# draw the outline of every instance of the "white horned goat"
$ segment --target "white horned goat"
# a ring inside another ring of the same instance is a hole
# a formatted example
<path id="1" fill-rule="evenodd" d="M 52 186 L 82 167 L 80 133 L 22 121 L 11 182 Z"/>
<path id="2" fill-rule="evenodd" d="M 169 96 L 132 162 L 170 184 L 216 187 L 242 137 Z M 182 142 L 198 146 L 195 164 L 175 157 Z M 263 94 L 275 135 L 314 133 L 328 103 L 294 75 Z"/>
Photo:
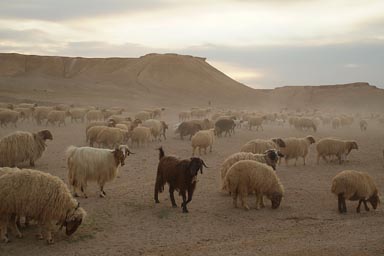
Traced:
<path id="1" fill-rule="evenodd" d="M 285 147 L 281 148 L 281 152 L 284 156 L 286 164 L 288 165 L 288 161 L 291 159 L 295 159 L 295 166 L 296 166 L 298 158 L 301 157 L 303 158 L 303 163 L 305 166 L 306 162 L 306 156 L 307 156 L 309 152 L 309 148 L 311 144 L 315 143 L 315 139 L 311 136 L 307 136 L 303 138 L 298 138 L 292 137 L 283 139 L 285 143 Z"/>
<path id="2" fill-rule="evenodd" d="M 348 156 L 352 149 L 354 149 L 358 150 L 358 145 L 356 141 L 344 140 L 333 138 L 324 138 L 320 140 L 319 140 L 316 146 L 317 152 L 317 164 L 319 164 L 320 158 L 321 157 L 326 162 L 328 162 L 327 156 L 336 156 L 338 159 L 340 165 L 342 162 L 342 160 L 346 160 L 347 155 Z"/>
<path id="3" fill-rule="evenodd" d="M 249 210 L 250 209 L 246 201 L 248 193 L 255 192 L 256 196 L 256 210 L 260 207 L 264 207 L 263 196 L 265 196 L 272 201 L 272 209 L 278 208 L 281 202 L 284 192 L 283 186 L 273 169 L 268 165 L 251 160 L 241 160 L 231 166 L 225 178 L 224 186 L 231 194 L 233 198 L 233 204 L 236 209 L 237 205 L 237 198 L 240 197 L 240 200 L 245 210 Z"/>
<path id="4" fill-rule="evenodd" d="M 359 214 L 360 210 L 361 203 L 363 203 L 366 211 L 369 211 L 369 207 L 367 205 L 367 201 L 371 203 L 373 209 L 376 209 L 378 204 L 380 203 L 378 190 L 373 178 L 365 172 L 361 172 L 353 170 L 346 170 L 337 174 L 332 180 L 332 185 L 331 189 L 332 193 L 338 197 L 338 209 L 340 213 L 345 213 L 347 212 L 345 200 L 358 201 L 359 202 L 356 210 Z"/>
<path id="5" fill-rule="evenodd" d="M 69 146 L 66 151 L 68 170 L 68 178 L 70 186 L 73 188 L 74 195 L 77 196 L 77 191 L 80 190 L 85 198 L 87 198 L 86 191 L 88 181 L 96 181 L 100 188 L 100 197 L 105 197 L 106 194 L 104 188 L 105 183 L 113 180 L 117 176 L 120 164 L 123 167 L 125 158 L 132 153 L 126 145 L 121 145 L 113 150 L 88 147 L 81 147 Z"/>
<path id="6" fill-rule="evenodd" d="M 7 228 L 10 224 L 17 231 L 18 230 L 15 222 L 9 223 L 13 216 L 26 216 L 38 222 L 40 227 L 44 227 L 46 235 L 46 239 L 49 244 L 53 243 L 54 241 L 51 233 L 53 229 L 53 223 L 66 227 L 66 234 L 70 235 L 74 233 L 82 222 L 87 213 L 80 207 L 78 202 L 73 198 L 67 186 L 61 179 L 50 174 L 35 170 L 23 169 L 0 176 L 0 226 L 1 232 L 0 236 L 3 241 L 8 242 Z M 17 236 L 22 237 L 21 233 L 18 231 Z M 40 233 L 40 238 L 43 238 Z"/>
<path id="7" fill-rule="evenodd" d="M 27 161 L 29 161 L 31 167 L 35 166 L 35 161 L 41 157 L 43 153 L 46 148 L 46 140 L 52 140 L 53 136 L 49 130 L 43 130 L 36 133 L 27 132 L 21 131 L 17 131 L 6 136 L 0 139 L 0 166 L 14 167 L 18 164 Z"/>

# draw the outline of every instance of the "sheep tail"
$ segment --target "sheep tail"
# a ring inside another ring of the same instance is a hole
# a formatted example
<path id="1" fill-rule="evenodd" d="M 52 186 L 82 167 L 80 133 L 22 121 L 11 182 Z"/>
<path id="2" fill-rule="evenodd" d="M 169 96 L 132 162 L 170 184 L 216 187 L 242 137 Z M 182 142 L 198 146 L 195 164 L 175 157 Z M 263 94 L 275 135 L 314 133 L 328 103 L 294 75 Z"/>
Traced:
<path id="1" fill-rule="evenodd" d="M 159 151 L 159 160 L 161 160 L 165 155 L 164 151 L 161 145 L 158 149 Z"/>

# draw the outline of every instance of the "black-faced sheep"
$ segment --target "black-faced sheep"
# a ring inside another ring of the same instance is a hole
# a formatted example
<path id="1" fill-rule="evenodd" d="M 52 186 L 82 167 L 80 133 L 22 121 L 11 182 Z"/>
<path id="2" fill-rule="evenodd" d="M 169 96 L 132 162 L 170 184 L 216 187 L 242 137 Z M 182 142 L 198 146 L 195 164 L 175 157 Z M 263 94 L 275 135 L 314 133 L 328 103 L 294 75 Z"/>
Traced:
<path id="1" fill-rule="evenodd" d="M 45 228 L 47 241 L 49 244 L 54 243 L 51 232 L 53 228 L 51 223 L 55 223 L 66 227 L 66 235 L 72 235 L 77 229 L 86 215 L 85 211 L 80 207 L 78 202 L 73 198 L 64 182 L 59 178 L 46 173 L 35 170 L 22 169 L 21 170 L 6 174 L 0 177 L 0 226 L 1 232 L 0 236 L 3 241 L 8 242 L 7 229 L 7 225 L 15 225 L 15 223 L 9 223 L 13 216 L 27 216 L 36 221 Z"/>
<path id="2" fill-rule="evenodd" d="M 339 173 L 333 178 L 332 183 L 331 191 L 338 197 L 338 209 L 340 213 L 345 213 L 347 212 L 345 199 L 359 202 L 356 210 L 359 214 L 360 210 L 361 203 L 363 203 L 366 211 L 369 211 L 369 207 L 367 205 L 367 201 L 371 203 L 373 209 L 376 209 L 380 201 L 379 199 L 377 186 L 372 178 L 368 174 L 364 172 L 360 172 L 352 170 L 346 170 Z"/>
<path id="3" fill-rule="evenodd" d="M 85 198 L 87 197 L 86 193 L 87 183 L 89 181 L 96 181 L 100 188 L 100 197 L 105 197 L 106 194 L 104 188 L 105 183 L 113 180 L 117 176 L 120 164 L 123 167 L 125 158 L 132 153 L 126 145 L 121 145 L 113 150 L 88 147 L 78 147 L 72 146 L 68 147 L 66 151 L 68 170 L 68 180 L 70 185 L 73 189 L 74 195 L 77 196 L 77 191 L 80 190 Z"/>
<path id="4" fill-rule="evenodd" d="M 173 156 L 165 156 L 163 149 L 160 146 L 159 151 L 159 162 L 157 171 L 156 180 L 154 191 L 154 199 L 156 203 L 159 203 L 158 197 L 158 193 L 164 191 L 164 185 L 168 182 L 171 202 L 173 207 L 177 207 L 174 196 L 174 190 L 178 191 L 181 196 L 183 200 L 182 207 L 184 213 L 188 213 L 187 205 L 192 199 L 193 194 L 196 187 L 196 179 L 199 169 L 202 175 L 203 166 L 207 167 L 202 159 L 195 157 L 188 159 L 181 159 L 177 157 Z M 188 192 L 188 199 L 187 201 L 186 194 Z"/>
<path id="5" fill-rule="evenodd" d="M 224 185 L 232 195 L 234 207 L 237 207 L 237 197 L 239 196 L 243 207 L 247 210 L 250 209 L 246 201 L 248 193 L 255 192 L 256 196 L 256 210 L 260 207 L 264 207 L 263 200 L 264 195 L 271 200 L 272 205 L 272 209 L 278 208 L 284 193 L 284 190 L 276 174 L 271 167 L 253 160 L 240 160 L 229 169 L 225 178 Z"/>
<path id="6" fill-rule="evenodd" d="M 358 146 L 356 141 L 350 141 L 333 138 L 324 138 L 320 140 L 319 140 L 316 146 L 317 152 L 317 164 L 319 164 L 320 157 L 322 157 L 325 162 L 328 162 L 327 156 L 335 156 L 339 159 L 339 164 L 341 164 L 343 159 L 345 160 L 347 156 L 348 156 L 352 149 L 354 149 L 358 150 Z"/>
<path id="7" fill-rule="evenodd" d="M 52 140 L 53 136 L 49 130 L 43 130 L 36 133 L 34 133 L 19 131 L 12 133 L 0 139 L 0 166 L 14 167 L 18 164 L 27 161 L 29 161 L 31 167 L 35 166 L 35 161 L 41 157 L 46 147 L 45 140 Z"/>

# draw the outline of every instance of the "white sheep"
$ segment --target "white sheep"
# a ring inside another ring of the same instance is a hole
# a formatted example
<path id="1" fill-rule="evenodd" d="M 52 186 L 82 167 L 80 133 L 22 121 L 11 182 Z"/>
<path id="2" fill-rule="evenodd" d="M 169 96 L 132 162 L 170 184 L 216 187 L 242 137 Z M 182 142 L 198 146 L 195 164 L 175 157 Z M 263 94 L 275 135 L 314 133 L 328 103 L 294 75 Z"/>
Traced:
<path id="1" fill-rule="evenodd" d="M 35 170 L 22 169 L 21 170 L 6 174 L 0 177 L 0 226 L 1 232 L 0 236 L 3 241 L 8 242 L 7 229 L 10 221 L 14 215 L 19 216 L 27 216 L 37 221 L 39 225 L 45 227 L 47 243 L 54 243 L 51 232 L 53 228 L 52 223 L 66 227 L 66 235 L 72 235 L 77 229 L 86 215 L 86 212 L 80 207 L 78 202 L 73 198 L 64 182 L 59 178 L 46 173 Z M 13 221 L 14 229 L 18 229 Z M 21 233 L 16 234 L 21 238 Z"/>
<path id="2" fill-rule="evenodd" d="M 209 153 L 210 152 L 212 152 L 212 148 L 214 141 L 215 134 L 214 133 L 214 129 L 210 129 L 208 130 L 201 130 L 192 136 L 191 140 L 192 152 L 192 157 L 193 155 L 194 157 L 196 148 L 200 149 L 199 150 L 199 155 L 201 155 L 201 149 L 203 148 L 206 155 L 206 152 L 208 146 L 210 149 Z"/>
<path id="3" fill-rule="evenodd" d="M 303 163 L 305 166 L 306 162 L 306 157 L 309 151 L 309 148 L 311 144 L 315 143 L 315 139 L 311 136 L 307 136 L 303 138 L 298 138 L 292 137 L 283 139 L 285 143 L 285 147 L 281 148 L 281 152 L 284 156 L 286 164 L 288 165 L 288 161 L 291 159 L 295 159 L 295 166 L 296 166 L 298 158 L 301 157 L 303 158 Z"/>
<path id="4" fill-rule="evenodd" d="M 257 126 L 256 127 L 257 132 L 260 126 L 261 130 L 263 130 L 262 124 L 265 119 L 266 121 L 266 116 L 261 116 L 263 117 L 250 117 L 248 121 L 249 129 L 250 130 L 251 130 L 253 126 Z"/>
<path id="5" fill-rule="evenodd" d="M 100 121 L 104 119 L 104 115 L 103 115 L 102 111 L 98 110 L 91 110 L 86 113 L 86 119 L 88 123 L 92 122 L 93 121 Z"/>
<path id="6" fill-rule="evenodd" d="M 17 131 L 6 136 L 0 139 L 0 166 L 5 166 L 14 167 L 16 164 L 28 161 L 33 168 L 35 161 L 41 157 L 46 147 L 45 140 L 52 140 L 53 136 L 49 130 L 42 130 L 37 133 L 33 133 L 20 131 Z"/>
<path id="7" fill-rule="evenodd" d="M 261 154 L 265 152 L 266 150 L 270 149 L 274 149 L 278 150 L 285 146 L 285 145 L 284 141 L 280 138 L 275 138 L 267 140 L 263 139 L 258 139 L 252 140 L 248 142 L 242 146 L 240 151 L 243 152 L 250 152 L 256 154 Z"/>
<path id="8" fill-rule="evenodd" d="M 84 122 L 86 113 L 89 111 L 88 109 L 84 108 L 74 108 L 69 110 L 69 114 L 71 118 L 71 122 L 81 120 L 79 121 Z"/>
<path id="9" fill-rule="evenodd" d="M 94 142 L 98 143 L 101 147 L 112 148 L 124 143 L 128 140 L 129 135 L 128 131 L 113 127 L 105 127 L 99 131 Z M 91 128 L 94 129 L 95 127 Z"/>
<path id="10" fill-rule="evenodd" d="M 151 136 L 151 132 L 150 128 L 146 127 L 138 126 L 133 129 L 131 133 L 131 138 L 132 146 L 135 142 L 136 143 L 138 147 L 145 144 L 148 145 L 148 143 L 150 140 Z"/>
<path id="11" fill-rule="evenodd" d="M 225 177 L 224 186 L 232 194 L 234 207 L 237 207 L 237 197 L 239 196 L 243 207 L 247 210 L 250 209 L 246 201 L 248 194 L 252 192 L 256 193 L 256 210 L 260 207 L 264 207 L 263 200 L 263 196 L 267 196 L 271 201 L 272 205 L 272 209 L 278 208 L 284 193 L 284 190 L 276 174 L 271 167 L 253 160 L 240 160 L 229 169 Z"/>
<path id="12" fill-rule="evenodd" d="M 15 111 L 19 112 L 19 115 L 22 119 L 23 120 L 27 119 L 28 121 L 33 116 L 34 108 L 22 108 L 16 107 L 18 108 L 14 108 L 14 112 Z"/>
<path id="13" fill-rule="evenodd" d="M 0 111 L 0 127 L 6 126 L 9 124 L 7 123 L 12 123 L 15 128 L 18 126 L 16 125 L 19 118 L 19 116 L 23 116 L 23 114 L 13 110 L 6 109 Z"/>
<path id="14" fill-rule="evenodd" d="M 319 140 L 316 146 L 317 152 L 317 164 L 319 164 L 320 158 L 321 156 L 325 162 L 328 162 L 327 156 L 335 156 L 339 159 L 339 164 L 341 164 L 343 159 L 346 160 L 347 155 L 348 156 L 352 149 L 354 149 L 358 150 L 358 146 L 356 141 L 352 141 L 344 140 L 333 138 L 324 138 L 320 140 Z"/>
<path id="15" fill-rule="evenodd" d="M 275 170 L 276 170 L 276 165 L 279 159 L 279 157 L 283 157 L 283 155 L 278 151 L 274 149 L 270 149 L 261 154 L 256 154 L 248 152 L 241 152 L 235 153 L 229 156 L 225 159 L 221 165 L 220 172 L 221 174 L 222 184 L 224 184 L 224 180 L 227 173 L 230 167 L 237 162 L 241 160 L 250 160 L 257 161 L 261 163 L 264 163 L 270 166 Z"/>
<path id="16" fill-rule="evenodd" d="M 53 108 L 52 107 L 40 106 L 41 107 L 36 107 L 34 111 L 33 116 L 37 124 L 40 125 L 42 124 L 42 121 L 46 120 L 49 113 L 49 112 L 53 110 Z"/>
<path id="17" fill-rule="evenodd" d="M 337 174 L 332 180 L 332 185 L 331 190 L 338 198 L 338 209 L 340 213 L 347 213 L 345 199 L 353 201 L 359 200 L 359 202 L 356 210 L 359 214 L 360 210 L 361 203 L 364 203 L 365 210 L 369 211 L 366 201 L 370 202 L 373 208 L 376 209 L 379 202 L 380 202 L 378 190 L 373 178 L 368 175 L 368 173 L 351 170 L 346 170 Z"/>
<path id="18" fill-rule="evenodd" d="M 143 123 L 146 120 L 150 119 L 152 116 L 152 112 L 149 111 L 151 110 L 146 110 L 148 111 L 139 111 L 139 112 L 135 114 L 135 119 L 140 119 Z"/>
<path id="19" fill-rule="evenodd" d="M 55 125 L 57 123 L 60 128 L 60 125 L 64 125 L 65 127 L 65 121 L 66 117 L 70 115 L 71 114 L 67 111 L 57 110 L 53 110 L 49 112 L 47 116 L 46 127 L 49 124 Z"/>
<path id="20" fill-rule="evenodd" d="M 66 151 L 66 155 L 68 168 L 68 180 L 70 185 L 73 189 L 74 196 L 78 196 L 77 191 L 80 190 L 85 198 L 87 198 L 86 191 L 88 181 L 96 181 L 100 188 L 100 197 L 105 197 L 106 194 L 104 188 L 105 183 L 113 180 L 117 176 L 120 165 L 124 166 L 124 161 L 127 156 L 132 153 L 126 145 L 121 145 L 113 150 L 88 147 L 81 147 L 69 146 Z"/>
<path id="21" fill-rule="evenodd" d="M 361 132 L 362 131 L 366 131 L 367 129 L 368 124 L 366 120 L 360 120 L 359 124 Z"/>
<path id="22" fill-rule="evenodd" d="M 160 138 L 162 130 L 163 125 L 162 125 L 161 121 L 154 119 L 149 119 L 144 121 L 143 120 L 142 126 L 150 128 L 151 134 L 154 139 L 157 140 L 161 141 L 161 138 Z"/>

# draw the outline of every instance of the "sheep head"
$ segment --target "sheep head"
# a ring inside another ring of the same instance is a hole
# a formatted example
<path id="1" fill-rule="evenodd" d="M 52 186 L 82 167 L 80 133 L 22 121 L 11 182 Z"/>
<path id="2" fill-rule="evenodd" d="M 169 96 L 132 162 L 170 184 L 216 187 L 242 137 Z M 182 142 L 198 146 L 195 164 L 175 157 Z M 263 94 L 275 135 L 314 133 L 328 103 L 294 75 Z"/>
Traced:
<path id="1" fill-rule="evenodd" d="M 269 198 L 271 201 L 272 205 L 272 209 L 277 209 L 279 206 L 281 202 L 283 194 L 282 196 L 282 194 L 278 192 L 274 192 Z"/>
<path id="2" fill-rule="evenodd" d="M 45 141 L 45 140 L 50 139 L 48 140 L 53 140 L 53 138 L 52 133 L 48 130 L 42 130 L 38 132 L 37 135 Z"/>
<path id="3" fill-rule="evenodd" d="M 78 202 L 77 206 L 68 212 L 65 220 L 63 224 L 66 228 L 66 235 L 70 236 L 71 235 L 76 231 L 82 222 L 86 215 L 86 213 L 83 208 L 79 207 L 80 205 Z"/>
<path id="4" fill-rule="evenodd" d="M 378 205 L 380 202 L 380 201 L 377 191 L 366 201 L 369 201 L 373 208 L 374 209 L 376 209 Z"/>
<path id="5" fill-rule="evenodd" d="M 208 168 L 203 160 L 197 157 L 191 157 L 188 169 L 190 170 L 191 176 L 196 176 L 199 170 L 200 170 L 201 174 L 203 173 L 203 166 L 207 168 Z"/>
<path id="6" fill-rule="evenodd" d="M 358 146 L 356 141 L 348 141 L 346 142 L 347 146 L 347 155 L 352 151 L 350 150 L 354 149 L 358 150 Z"/>
<path id="7" fill-rule="evenodd" d="M 314 136 L 310 136 L 310 135 L 304 138 L 311 144 L 315 143 L 316 142 L 314 138 L 312 137 Z"/>
<path id="8" fill-rule="evenodd" d="M 116 165 L 117 167 L 120 163 L 122 167 L 123 166 L 125 165 L 124 159 L 125 161 L 126 156 L 125 151 L 124 151 L 118 147 L 116 148 L 115 148 L 112 152 L 114 156 Z"/>
<path id="9" fill-rule="evenodd" d="M 278 152 L 277 150 L 273 149 L 269 149 L 264 152 L 265 157 L 264 157 L 266 161 L 267 165 L 271 166 L 274 169 L 272 170 L 276 170 L 276 165 L 279 157 Z"/>

